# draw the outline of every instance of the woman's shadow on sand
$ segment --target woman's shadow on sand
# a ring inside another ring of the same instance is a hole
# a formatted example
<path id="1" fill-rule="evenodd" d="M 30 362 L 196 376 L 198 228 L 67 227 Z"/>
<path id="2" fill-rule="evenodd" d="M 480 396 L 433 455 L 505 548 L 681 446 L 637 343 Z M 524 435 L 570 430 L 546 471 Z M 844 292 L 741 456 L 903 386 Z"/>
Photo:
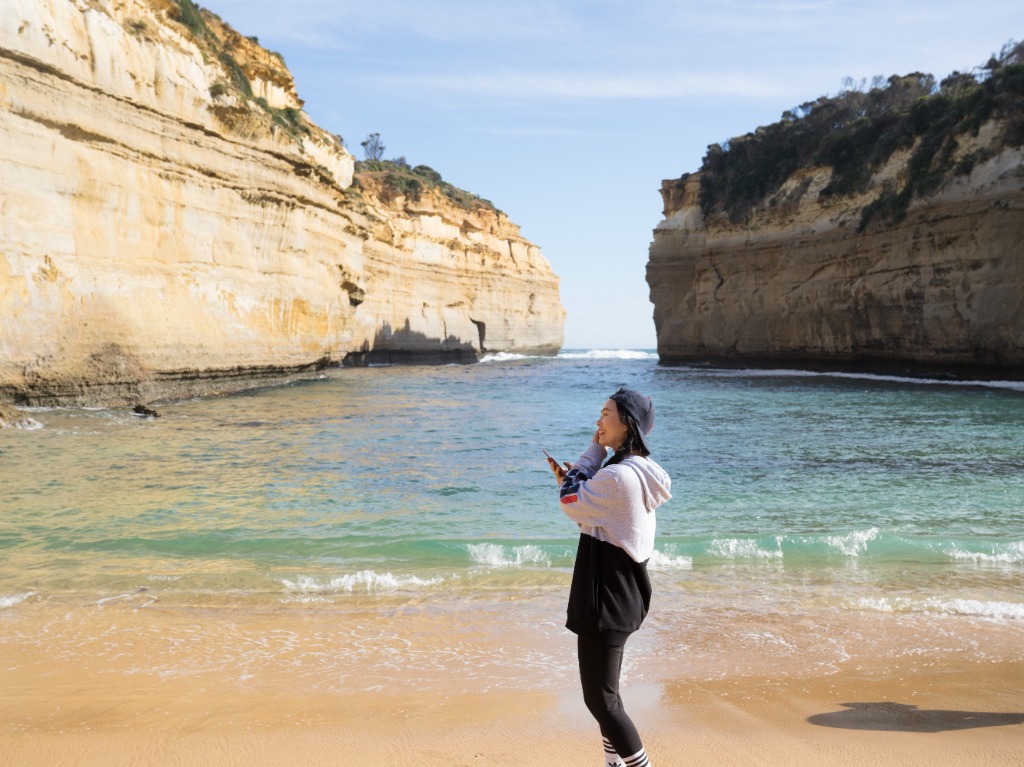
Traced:
<path id="1" fill-rule="evenodd" d="M 974 728 L 1024 724 L 1024 713 L 975 712 L 952 710 L 921 710 L 915 705 L 886 702 L 871 703 L 842 703 L 846 710 L 813 715 L 806 719 L 809 723 L 821 726 L 859 730 L 875 730 L 930 733 Z"/>

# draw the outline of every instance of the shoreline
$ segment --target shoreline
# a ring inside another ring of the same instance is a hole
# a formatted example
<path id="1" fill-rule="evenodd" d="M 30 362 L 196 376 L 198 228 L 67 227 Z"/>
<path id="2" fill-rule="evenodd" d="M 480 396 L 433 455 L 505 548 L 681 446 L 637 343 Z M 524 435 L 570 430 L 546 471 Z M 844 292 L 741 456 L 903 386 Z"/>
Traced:
<path id="1" fill-rule="evenodd" d="M 299 381 L 314 380 L 326 371 L 376 366 L 439 367 L 454 364 L 474 364 L 495 351 L 462 347 L 450 349 L 370 349 L 345 352 L 341 357 L 323 356 L 303 363 L 288 365 L 238 365 L 218 368 L 142 369 L 139 364 L 126 366 L 130 375 L 103 371 L 95 376 L 59 371 L 48 376 L 38 373 L 31 379 L 0 381 L 0 406 L 63 408 L 130 408 L 136 405 L 167 404 L 199 398 L 211 398 L 231 396 L 257 389 L 276 387 Z M 503 353 L 556 358 L 559 350 L 529 347 Z"/>
<path id="2" fill-rule="evenodd" d="M 447 765 L 524 767 L 551 753 L 566 767 L 588 767 L 598 762 L 600 741 L 577 687 L 573 636 L 561 627 L 561 591 L 540 598 L 472 600 L 472 604 L 362 603 L 333 608 L 163 607 L 145 604 L 146 595 L 85 608 L 25 601 L 0 613 L 0 766 L 41 765 L 210 766 L 367 764 L 388 767 Z M 795 616 L 698 609 L 656 620 L 627 645 L 622 694 L 655 765 L 893 765 L 1018 765 L 1024 758 L 1024 658 L 1020 651 L 1021 622 L 962 620 L 950 615 L 933 623 L 887 615 L 837 615 L 830 610 Z M 821 642 L 836 643 L 838 654 L 823 656 Z M 813 625 L 821 636 L 803 644 Z"/>
<path id="3" fill-rule="evenodd" d="M 958 363 L 935 363 L 910 359 L 865 358 L 853 359 L 838 357 L 831 359 L 796 356 L 730 356 L 691 354 L 675 354 L 658 352 L 659 366 L 668 368 L 683 367 L 705 370 L 711 370 L 791 373 L 862 377 L 910 383 L 927 383 L 986 386 L 1024 383 L 1024 370 L 1018 366 L 1001 366 L 968 362 Z"/>
<path id="4" fill-rule="evenodd" d="M 347 352 L 340 360 L 323 357 L 305 364 L 279 367 L 261 366 L 155 371 L 131 379 L 113 380 L 108 377 L 90 379 L 81 376 L 58 380 L 40 379 L 32 386 L 10 382 L 0 384 L 0 428 L 12 425 L 19 409 L 130 408 L 139 405 L 167 405 L 190 400 L 229 397 L 257 390 L 314 380 L 331 370 L 339 371 L 379 366 L 394 367 L 435 367 L 478 364 L 492 355 L 554 358 L 579 350 L 565 348 L 558 350 L 530 348 L 503 352 L 458 348 L 431 350 L 398 350 L 376 349 Z M 616 350 L 654 353 L 658 367 L 737 373 L 847 377 L 898 383 L 981 387 L 1019 391 L 1024 385 L 1024 369 L 973 364 L 932 364 L 909 360 L 827 360 L 798 357 L 732 357 L 662 353 L 655 350 Z M 593 349 L 586 352 L 616 351 Z"/>

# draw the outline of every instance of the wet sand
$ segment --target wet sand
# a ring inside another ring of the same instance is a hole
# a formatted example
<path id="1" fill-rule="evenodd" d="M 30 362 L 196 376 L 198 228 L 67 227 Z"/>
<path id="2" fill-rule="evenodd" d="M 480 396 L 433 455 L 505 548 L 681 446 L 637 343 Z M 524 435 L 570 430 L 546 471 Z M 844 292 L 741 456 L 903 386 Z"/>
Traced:
<path id="1" fill-rule="evenodd" d="M 491 668 L 484 683 L 462 671 L 423 677 L 407 666 L 374 689 L 323 677 L 308 650 L 340 616 L 251 615 L 244 620 L 220 612 L 204 613 L 201 619 L 231 626 L 221 634 L 183 635 L 182 641 L 167 645 L 167 637 L 197 617 L 189 612 L 92 611 L 87 622 L 79 615 L 47 615 L 45 628 L 31 610 L 4 616 L 0 627 L 0 765 L 15 767 L 45 765 L 217 766 L 306 765 L 556 765 L 591 767 L 600 763 L 600 741 L 576 690 L 572 654 L 565 653 L 565 673 L 529 673 L 530 653 L 571 647 L 571 637 L 555 631 L 523 636 L 516 656 L 524 668 Z M 653 765 L 922 765 L 1018 765 L 1024 763 L 1024 662 L 1002 658 L 951 652 L 898 658 L 860 655 L 833 666 L 795 675 L 792 663 L 776 675 L 726 674 L 717 679 L 697 678 L 679 664 L 628 674 L 624 692 L 628 708 L 639 724 Z M 241 675 L 236 660 L 219 667 L 210 661 L 233 644 L 273 644 L 286 628 L 303 642 L 277 648 L 265 662 L 250 660 Z M 463 641 L 482 655 L 509 652 L 488 633 Z M 47 642 L 14 640 L 44 628 Z M 994 633 L 1015 640 L 1019 627 L 1009 626 Z M 410 635 L 427 633 L 427 623 L 413 623 Z M 444 624 L 430 642 L 453 630 Z M 75 627 L 60 634 L 53 621 Z M 84 652 L 67 651 L 81 641 Z M 190 668 L 188 658 L 204 659 Z"/>

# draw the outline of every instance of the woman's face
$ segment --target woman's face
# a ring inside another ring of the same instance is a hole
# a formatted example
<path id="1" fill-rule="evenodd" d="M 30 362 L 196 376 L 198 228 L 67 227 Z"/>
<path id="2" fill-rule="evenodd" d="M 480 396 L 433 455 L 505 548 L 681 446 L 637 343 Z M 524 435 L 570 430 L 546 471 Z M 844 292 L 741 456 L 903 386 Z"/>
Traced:
<path id="1" fill-rule="evenodd" d="M 609 398 L 604 405 L 597 423 L 597 433 L 598 441 L 602 446 L 616 450 L 625 442 L 628 432 L 626 425 L 620 419 L 618 409 L 614 400 Z"/>

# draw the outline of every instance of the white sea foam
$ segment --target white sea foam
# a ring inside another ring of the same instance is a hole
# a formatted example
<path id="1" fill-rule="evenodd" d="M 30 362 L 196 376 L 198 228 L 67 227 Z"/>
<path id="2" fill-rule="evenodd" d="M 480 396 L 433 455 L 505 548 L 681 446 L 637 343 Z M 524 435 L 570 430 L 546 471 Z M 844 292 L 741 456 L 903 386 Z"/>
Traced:
<path id="1" fill-rule="evenodd" d="M 794 651 L 798 649 L 796 645 L 790 642 L 784 638 L 768 631 L 748 631 L 740 634 L 758 644 L 767 644 L 780 646 L 790 651 Z"/>
<path id="2" fill-rule="evenodd" d="M 280 579 L 288 591 L 304 594 L 325 594 L 352 593 L 358 590 L 368 593 L 388 592 L 403 589 L 427 587 L 441 583 L 443 579 L 439 577 L 427 579 L 423 579 L 416 576 L 396 576 L 389 572 L 380 574 L 370 570 L 326 578 L 318 578 L 303 575 L 294 580 Z"/>
<path id="3" fill-rule="evenodd" d="M 929 385 L 996 388 L 1024 391 L 1024 382 L 1014 381 L 959 380 L 918 378 L 866 373 L 829 372 L 816 374 L 837 378 L 864 379 L 877 381 Z"/>
<path id="4" fill-rule="evenodd" d="M 126 593 L 118 595 L 102 598 L 96 601 L 97 606 L 102 607 L 108 603 L 121 600 L 128 600 L 132 599 L 134 595 Z"/>
<path id="5" fill-rule="evenodd" d="M 885 597 L 861 597 L 852 604 L 853 607 L 863 609 L 891 613 L 896 611 L 895 601 Z"/>
<path id="6" fill-rule="evenodd" d="M 33 418 L 19 413 L 13 421 L 8 424 L 10 428 L 18 430 L 39 430 L 44 428 L 43 424 Z M 20 411 L 25 410 L 22 408 L 16 408 L 16 411 Z"/>
<path id="7" fill-rule="evenodd" d="M 691 570 L 693 562 L 692 557 L 681 555 L 677 555 L 672 551 L 667 551 L 663 552 L 655 549 L 650 558 L 648 565 L 651 569 L 659 571 L 680 570 Z"/>
<path id="8" fill-rule="evenodd" d="M 911 613 L 918 612 L 973 616 L 999 621 L 1008 620 L 1024 620 L 1024 604 L 1011 602 L 953 598 L 949 599 L 934 598 L 916 599 L 905 597 L 863 597 L 852 603 L 855 608 L 873 610 L 890 613 Z"/>
<path id="9" fill-rule="evenodd" d="M 500 362 L 527 359 L 531 357 L 521 354 L 502 352 L 498 352 L 496 353 L 487 354 L 480 358 L 479 363 Z"/>
<path id="10" fill-rule="evenodd" d="M 550 566 L 550 557 L 542 549 L 533 545 L 516 546 L 507 548 L 499 544 L 487 543 L 479 543 L 477 544 L 468 544 L 467 549 L 473 562 L 490 567 L 520 567 L 528 565 Z"/>
<path id="11" fill-rule="evenodd" d="M 781 377 L 792 378 L 796 377 L 811 378 L 820 377 L 857 380 L 938 386 L 997 388 L 1024 392 L 1024 382 L 1020 381 L 939 379 L 879 374 L 864 372 L 819 371 L 781 368 L 773 369 L 738 368 L 734 369 L 698 368 L 703 371 L 710 370 L 717 376 L 734 377 Z"/>
<path id="12" fill-rule="evenodd" d="M 614 350 L 595 350 L 573 350 L 563 351 L 558 354 L 558 359 L 609 359 L 632 360 L 658 360 L 657 352 L 624 349 Z"/>
<path id="13" fill-rule="evenodd" d="M 117 602 L 122 602 L 133 605 L 133 609 L 145 608 L 155 603 L 158 599 L 147 593 L 143 592 L 141 593 L 126 593 L 102 598 L 96 601 L 96 606 L 103 610 L 108 603 Z"/>
<path id="14" fill-rule="evenodd" d="M 1024 620 L 1024 604 L 1001 601 L 990 601 L 966 599 L 951 599 L 947 600 L 929 599 L 925 601 L 928 609 L 947 613 L 967 615 L 973 615 L 1000 620 L 1004 619 L 1019 620 Z"/>
<path id="15" fill-rule="evenodd" d="M 14 607 L 35 595 L 35 592 L 25 592 L 25 593 L 9 595 L 0 595 L 0 609 L 4 609 Z"/>
<path id="16" fill-rule="evenodd" d="M 869 542 L 878 538 L 880 532 L 878 528 L 870 528 L 865 530 L 855 531 L 840 535 L 826 536 L 824 540 L 829 547 L 847 556 L 855 557 L 866 551 Z"/>
<path id="17" fill-rule="evenodd" d="M 953 544 L 947 553 L 955 560 L 966 561 L 972 561 L 978 564 L 1024 564 L 1024 541 L 1018 541 L 1001 546 L 993 546 L 992 552 L 981 552 L 969 551 Z"/>
<path id="18" fill-rule="evenodd" d="M 557 358 L 564 360 L 587 360 L 606 359 L 629 360 L 658 360 L 657 352 L 642 350 L 620 349 L 593 349 L 591 350 L 563 350 L 558 353 Z M 550 359 L 550 356 L 531 355 L 503 352 L 497 352 L 483 355 L 478 362 L 483 363 L 502 362 L 528 359 Z"/>
<path id="19" fill-rule="evenodd" d="M 709 554 L 714 557 L 730 559 L 781 559 L 783 555 L 782 549 L 768 550 L 760 547 L 757 541 L 752 539 L 717 539 L 712 541 L 709 547 Z"/>

